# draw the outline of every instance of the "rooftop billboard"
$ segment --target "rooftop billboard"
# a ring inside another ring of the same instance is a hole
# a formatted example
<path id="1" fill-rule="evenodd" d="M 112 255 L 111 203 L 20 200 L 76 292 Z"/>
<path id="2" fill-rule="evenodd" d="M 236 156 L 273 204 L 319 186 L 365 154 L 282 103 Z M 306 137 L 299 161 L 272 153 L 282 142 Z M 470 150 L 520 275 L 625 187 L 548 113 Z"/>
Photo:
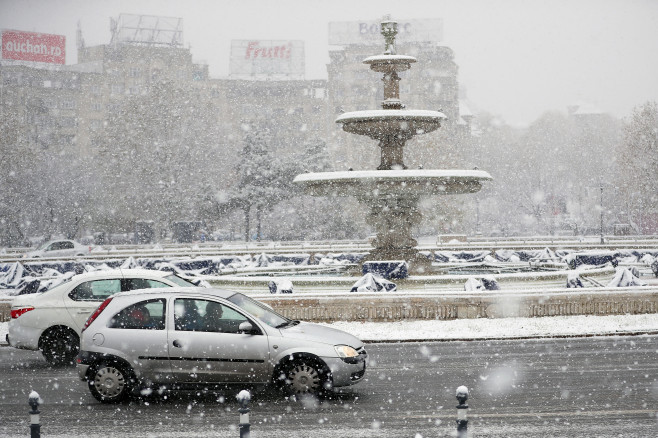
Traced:
<path id="1" fill-rule="evenodd" d="M 380 32 L 380 20 L 366 21 L 329 22 L 329 45 L 384 45 L 384 40 Z M 397 42 L 403 44 L 407 42 L 441 42 L 443 38 L 443 19 L 411 19 L 409 20 L 397 20 L 398 24 L 398 33 L 396 39 Z"/>
<path id="2" fill-rule="evenodd" d="M 232 40 L 231 45 L 230 68 L 230 76 L 238 78 L 248 77 L 289 78 L 300 79 L 304 77 L 305 70 L 304 41 L 242 40 Z"/>
<path id="3" fill-rule="evenodd" d="M 1 30 L 1 53 L 0 58 L 5 59 L 38 62 L 57 64 L 65 64 L 65 36 L 12 30 Z"/>
<path id="4" fill-rule="evenodd" d="M 112 34 L 111 43 L 129 43 L 179 47 L 183 47 L 183 19 L 176 17 L 170 17 L 128 14 L 121 13 L 117 19 L 110 18 L 110 26 Z"/>

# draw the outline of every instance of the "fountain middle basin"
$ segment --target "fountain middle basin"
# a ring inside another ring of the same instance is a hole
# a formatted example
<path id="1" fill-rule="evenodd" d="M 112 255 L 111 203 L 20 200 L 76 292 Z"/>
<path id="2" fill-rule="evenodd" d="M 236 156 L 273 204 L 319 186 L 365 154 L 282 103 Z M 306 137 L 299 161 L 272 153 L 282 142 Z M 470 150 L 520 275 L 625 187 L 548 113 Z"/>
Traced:
<path id="1" fill-rule="evenodd" d="M 338 117 L 335 122 L 342 125 L 344 131 L 359 135 L 364 135 L 377 140 L 383 140 L 393 136 L 397 138 L 408 140 L 416 135 L 428 133 L 440 128 L 441 122 L 447 118 L 442 112 L 423 110 L 411 110 L 407 109 L 389 110 L 376 110 L 349 112 Z"/>

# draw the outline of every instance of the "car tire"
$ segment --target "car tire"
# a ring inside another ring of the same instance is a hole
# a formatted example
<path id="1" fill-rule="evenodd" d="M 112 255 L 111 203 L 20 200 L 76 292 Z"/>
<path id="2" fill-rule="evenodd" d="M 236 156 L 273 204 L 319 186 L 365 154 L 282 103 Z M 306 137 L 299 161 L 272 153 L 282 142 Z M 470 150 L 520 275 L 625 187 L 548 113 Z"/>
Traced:
<path id="1" fill-rule="evenodd" d="M 79 338 L 77 334 L 70 329 L 66 328 L 53 328 L 45 333 L 39 343 L 39 347 L 46 361 L 53 365 L 57 365 L 72 364 L 79 352 Z"/>
<path id="2" fill-rule="evenodd" d="M 131 393 L 135 380 L 134 375 L 128 367 L 115 362 L 103 362 L 93 367 L 88 374 L 88 383 L 90 391 L 97 400 L 103 403 L 119 403 L 126 400 Z"/>
<path id="3" fill-rule="evenodd" d="M 285 378 L 282 383 L 285 390 L 288 394 L 297 396 L 312 395 L 322 395 L 331 390 L 332 384 L 330 373 L 326 366 L 314 360 L 307 358 L 301 358 L 293 361 L 286 366 L 282 374 Z"/>

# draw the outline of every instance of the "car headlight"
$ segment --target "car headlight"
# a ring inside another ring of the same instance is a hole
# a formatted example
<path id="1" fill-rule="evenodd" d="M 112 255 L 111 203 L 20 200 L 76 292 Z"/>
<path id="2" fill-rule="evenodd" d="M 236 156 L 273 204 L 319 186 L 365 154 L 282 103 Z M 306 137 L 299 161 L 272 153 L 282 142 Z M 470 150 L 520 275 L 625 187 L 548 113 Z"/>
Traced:
<path id="1" fill-rule="evenodd" d="M 336 352 L 340 358 L 354 358 L 359 356 L 358 352 L 353 348 L 349 346 L 345 345 L 338 345 L 334 346 Z"/>

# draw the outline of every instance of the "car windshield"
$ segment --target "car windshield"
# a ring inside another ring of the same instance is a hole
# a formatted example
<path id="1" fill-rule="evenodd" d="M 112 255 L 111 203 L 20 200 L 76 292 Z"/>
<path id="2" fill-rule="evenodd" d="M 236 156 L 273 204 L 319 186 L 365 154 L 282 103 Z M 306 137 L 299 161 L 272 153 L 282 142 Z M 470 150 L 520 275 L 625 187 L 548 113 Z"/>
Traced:
<path id="1" fill-rule="evenodd" d="M 53 241 L 48 241 L 38 246 L 36 250 L 45 250 L 52 242 Z"/>
<path id="2" fill-rule="evenodd" d="M 173 282 L 179 286 L 184 287 L 193 287 L 197 286 L 193 283 L 185 279 L 174 274 L 173 274 L 163 277 L 168 280 Z"/>
<path id="3" fill-rule="evenodd" d="M 269 326 L 277 328 L 292 324 L 292 321 L 285 317 L 275 312 L 266 306 L 242 294 L 238 293 L 228 298 L 228 301 L 232 302 L 256 317 Z"/>

